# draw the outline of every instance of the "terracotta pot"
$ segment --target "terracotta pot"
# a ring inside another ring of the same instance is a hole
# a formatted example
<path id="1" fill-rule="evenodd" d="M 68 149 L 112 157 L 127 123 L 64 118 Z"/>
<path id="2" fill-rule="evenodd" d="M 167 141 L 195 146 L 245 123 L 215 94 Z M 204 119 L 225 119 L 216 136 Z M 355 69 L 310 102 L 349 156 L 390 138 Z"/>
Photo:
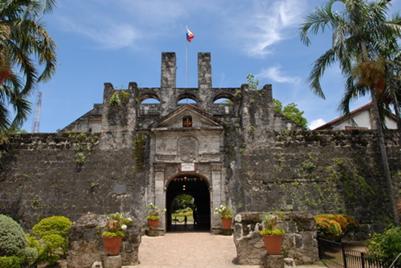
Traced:
<path id="1" fill-rule="evenodd" d="M 149 229 L 153 230 L 157 229 L 160 225 L 160 220 L 154 220 L 148 219 L 148 225 Z"/>
<path id="2" fill-rule="evenodd" d="M 282 246 L 283 235 L 266 235 L 264 236 L 263 237 L 264 244 L 268 255 L 280 255 Z"/>
<path id="3" fill-rule="evenodd" d="M 119 255 L 121 248 L 122 241 L 122 237 L 103 237 L 103 243 L 105 254 L 111 256 L 115 256 Z"/>
<path id="4" fill-rule="evenodd" d="M 232 222 L 232 218 L 223 218 L 221 219 L 222 221 L 222 225 L 223 229 L 231 229 Z"/>

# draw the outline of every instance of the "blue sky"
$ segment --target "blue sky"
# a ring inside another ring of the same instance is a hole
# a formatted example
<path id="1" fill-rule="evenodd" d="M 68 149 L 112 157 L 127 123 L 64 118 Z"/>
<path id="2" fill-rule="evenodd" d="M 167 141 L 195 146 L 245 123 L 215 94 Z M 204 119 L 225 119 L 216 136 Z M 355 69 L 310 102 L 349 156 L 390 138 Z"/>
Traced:
<path id="1" fill-rule="evenodd" d="M 40 132 L 52 132 L 62 128 L 92 108 L 93 103 L 102 103 L 103 82 L 111 82 L 115 88 L 127 88 L 129 81 L 136 81 L 140 87 L 160 86 L 160 54 L 164 51 L 174 51 L 177 55 L 177 87 L 185 87 L 185 27 L 187 24 L 196 37 L 189 46 L 188 63 L 189 68 L 187 87 L 197 87 L 197 52 L 208 51 L 212 53 L 213 87 L 237 87 L 246 82 L 247 73 L 254 73 L 261 84 L 273 84 L 273 96 L 286 104 L 294 102 L 305 112 L 305 116 L 312 125 L 329 121 L 340 114 L 337 109 L 343 90 L 343 77 L 336 66 L 328 70 L 323 80 L 323 86 L 327 99 L 323 100 L 313 94 L 308 85 L 307 78 L 314 60 L 331 46 L 330 34 L 320 35 L 312 40 L 312 45 L 308 48 L 300 42 L 298 29 L 307 14 L 327 1 L 320 0 L 152 0 L 59 0 L 55 10 L 42 19 L 57 44 L 57 54 L 58 62 L 56 74 L 49 82 L 38 85 L 37 89 L 43 92 Z M 401 0 L 393 0 L 392 13 L 401 10 Z M 22 127 L 31 132 L 33 113 Z M 366 102 L 366 98 L 354 102 L 354 107 Z"/>

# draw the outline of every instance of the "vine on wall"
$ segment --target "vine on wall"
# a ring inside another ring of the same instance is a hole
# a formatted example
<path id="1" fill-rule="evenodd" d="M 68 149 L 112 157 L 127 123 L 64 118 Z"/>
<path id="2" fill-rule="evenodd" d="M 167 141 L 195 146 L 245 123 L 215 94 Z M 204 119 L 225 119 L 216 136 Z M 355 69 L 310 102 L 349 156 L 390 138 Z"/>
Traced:
<path id="1" fill-rule="evenodd" d="M 144 170 L 145 166 L 145 153 L 146 135 L 143 133 L 138 133 L 134 136 L 133 141 L 133 151 L 135 162 L 135 171 L 139 172 Z"/>
<path id="2" fill-rule="evenodd" d="M 271 204 L 273 209 L 303 210 L 312 211 L 319 213 L 323 212 L 330 213 L 346 213 L 355 212 L 359 216 L 369 214 L 368 207 L 382 206 L 377 197 L 379 193 L 380 186 L 372 185 L 362 174 L 357 168 L 354 162 L 347 158 L 335 158 L 326 165 L 322 165 L 319 158 L 314 155 L 310 154 L 305 156 L 305 160 L 296 164 L 289 159 L 286 160 L 284 156 L 277 156 L 275 167 L 271 178 L 277 178 L 272 181 L 263 181 L 256 179 L 252 180 L 251 187 L 270 192 L 279 197 L 275 202 Z M 251 174 L 247 173 L 249 178 L 256 177 L 256 173 L 252 177 Z M 383 217 L 387 213 L 383 210 Z M 364 204 L 367 206 L 360 206 Z"/>
<path id="3" fill-rule="evenodd" d="M 69 137 L 72 141 L 72 147 L 74 151 L 74 160 L 76 164 L 78 169 L 80 169 L 87 161 L 88 157 L 91 153 L 95 144 L 97 143 L 97 137 L 89 134 L 83 133 L 72 133 L 68 135 L 70 136 Z"/>

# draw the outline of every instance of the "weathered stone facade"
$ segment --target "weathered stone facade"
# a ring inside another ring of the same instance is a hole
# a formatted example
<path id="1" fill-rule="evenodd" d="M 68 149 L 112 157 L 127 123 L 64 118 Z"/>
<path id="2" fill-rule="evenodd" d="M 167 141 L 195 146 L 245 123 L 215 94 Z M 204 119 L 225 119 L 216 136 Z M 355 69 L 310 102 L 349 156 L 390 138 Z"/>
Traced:
<path id="1" fill-rule="evenodd" d="M 183 192 L 182 187 L 187 182 L 187 191 L 194 195 L 203 189 L 199 197 L 200 216 L 210 229 L 219 227 L 220 221 L 213 213 L 214 208 L 223 203 L 231 205 L 236 212 L 282 210 L 286 211 L 333 212 L 342 212 L 354 215 L 362 222 L 378 228 L 392 217 L 374 132 L 368 131 L 334 132 L 313 132 L 303 130 L 274 111 L 271 85 L 266 85 L 260 90 L 251 90 L 247 84 L 237 88 L 212 88 L 211 57 L 209 53 L 198 53 L 198 88 L 176 88 L 176 53 L 162 53 L 161 88 L 141 88 L 134 82 L 129 83 L 128 89 L 114 89 L 110 83 L 105 83 L 103 104 L 99 106 L 98 112 L 88 113 L 93 117 L 86 121 L 85 116 L 77 120 L 84 126 L 79 129 L 75 123 L 57 134 L 16 135 L 1 149 L 8 152 L 2 158 L 0 181 L 0 213 L 7 213 L 22 221 L 28 227 L 44 216 L 58 214 L 70 216 L 75 220 L 87 212 L 103 214 L 119 211 L 127 212 L 136 217 L 138 223 L 143 223 L 147 204 L 151 202 L 169 211 L 169 205 L 175 195 Z M 387 136 L 387 147 L 394 180 L 399 179 L 401 158 L 398 133 L 388 131 Z M 181 105 L 177 103 L 184 98 L 190 98 L 197 102 L 192 105 Z M 158 99 L 158 104 L 142 103 L 147 98 Z M 169 221 L 163 217 L 162 230 L 168 229 Z M 90 134 L 89 128 L 99 128 L 99 134 Z M 227 98 L 232 102 L 215 103 L 220 98 Z M 96 126 L 89 127 L 85 122 L 98 122 Z M 190 119 L 191 126 L 184 125 L 184 121 Z M 83 132 L 79 134 L 68 133 L 69 130 Z"/>

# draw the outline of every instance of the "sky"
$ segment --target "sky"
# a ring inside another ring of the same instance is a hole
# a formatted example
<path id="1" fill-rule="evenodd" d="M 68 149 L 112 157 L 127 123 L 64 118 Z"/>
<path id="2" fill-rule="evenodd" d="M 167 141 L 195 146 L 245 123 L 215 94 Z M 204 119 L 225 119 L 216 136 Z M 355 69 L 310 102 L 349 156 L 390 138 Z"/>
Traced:
<path id="1" fill-rule="evenodd" d="M 307 118 L 310 127 L 314 128 L 339 116 L 338 105 L 344 90 L 344 80 L 337 65 L 327 70 L 322 82 L 323 89 L 326 95 L 325 101 L 312 93 L 307 80 L 314 61 L 331 46 L 330 33 L 325 33 L 312 38 L 312 45 L 308 47 L 301 42 L 299 36 L 299 27 L 309 13 L 326 2 L 321 0 L 137 0 L 59 0 L 53 12 L 45 15 L 42 21 L 57 44 L 57 71 L 50 81 L 37 85 L 36 91 L 42 91 L 42 104 L 40 120 L 40 132 L 54 132 L 64 127 L 91 109 L 95 103 L 102 103 L 103 87 L 104 82 L 111 82 L 115 88 L 127 88 L 130 81 L 137 82 L 139 87 L 159 87 L 161 52 L 168 51 L 177 52 L 177 87 L 197 87 L 197 52 L 212 52 L 213 87 L 237 87 L 246 82 L 246 74 L 253 73 L 261 84 L 273 84 L 273 97 L 286 104 L 295 102 Z M 196 36 L 189 45 L 185 39 L 186 25 Z M 391 14 L 401 10 L 401 0 L 392 0 Z M 33 112 L 23 126 L 28 132 L 32 130 Z M 354 108 L 366 103 L 369 99 L 363 98 L 352 103 Z M 185 78 L 185 54 L 188 47 L 188 74 Z M 36 93 L 32 93 L 31 100 L 34 105 Z"/>

